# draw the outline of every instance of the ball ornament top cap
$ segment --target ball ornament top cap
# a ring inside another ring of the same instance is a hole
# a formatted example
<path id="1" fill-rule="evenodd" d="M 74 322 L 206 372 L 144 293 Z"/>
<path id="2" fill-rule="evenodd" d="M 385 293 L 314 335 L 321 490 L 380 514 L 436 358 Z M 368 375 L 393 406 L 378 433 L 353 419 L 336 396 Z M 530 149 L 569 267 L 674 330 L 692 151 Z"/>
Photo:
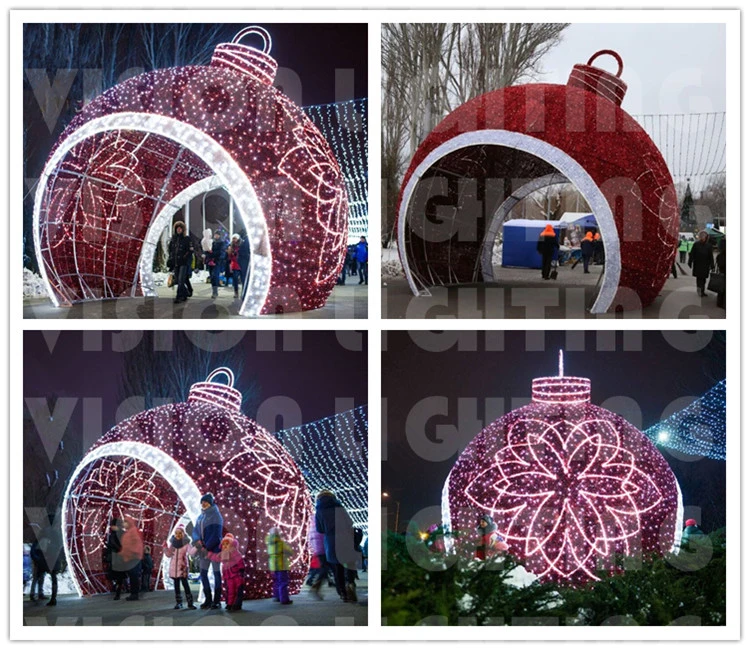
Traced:
<path id="1" fill-rule="evenodd" d="M 622 104 L 627 88 L 627 84 L 619 78 L 623 69 L 623 61 L 619 54 L 613 50 L 600 50 L 591 56 L 586 64 L 575 64 L 570 74 L 567 85 L 581 88 L 593 92 L 602 97 L 610 100 L 618 106 Z M 618 64 L 618 72 L 614 74 L 592 65 L 595 59 L 605 54 L 615 58 Z"/>
<path id="2" fill-rule="evenodd" d="M 227 68 L 241 72 L 251 77 L 259 83 L 266 85 L 272 85 L 275 79 L 278 67 L 278 63 L 270 54 L 272 43 L 271 35 L 263 28 L 258 26 L 248 26 L 238 32 L 230 43 L 222 43 L 215 48 L 210 65 L 216 67 Z M 252 36 L 259 37 L 262 41 L 262 46 L 258 47 L 240 43 L 242 39 Z"/>
<path id="3" fill-rule="evenodd" d="M 189 392 L 188 403 L 202 402 L 231 411 L 240 412 L 242 404 L 242 393 L 233 387 L 234 381 L 234 374 L 229 368 L 221 367 L 211 372 L 204 382 L 198 382 L 192 385 Z M 217 376 L 222 374 L 226 376 L 227 380 L 227 384 L 220 383 L 213 381 Z"/>
<path id="4" fill-rule="evenodd" d="M 585 378 L 564 376 L 564 362 L 563 351 L 560 350 L 558 356 L 559 373 L 557 377 L 543 377 L 532 380 L 532 401 L 551 404 L 564 403 L 590 402 L 591 392 L 591 384 L 589 379 Z"/>

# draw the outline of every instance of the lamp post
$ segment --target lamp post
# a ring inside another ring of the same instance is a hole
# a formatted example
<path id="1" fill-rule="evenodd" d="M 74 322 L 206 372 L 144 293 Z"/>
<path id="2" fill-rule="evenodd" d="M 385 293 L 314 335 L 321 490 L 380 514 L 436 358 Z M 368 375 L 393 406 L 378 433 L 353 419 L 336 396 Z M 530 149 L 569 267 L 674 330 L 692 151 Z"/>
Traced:
<path id="1" fill-rule="evenodd" d="M 397 499 L 392 499 L 391 495 L 387 492 L 383 492 L 381 496 L 385 499 L 391 498 L 396 504 L 396 513 L 394 529 L 395 532 L 398 533 L 398 525 L 400 506 L 400 501 L 396 500 Z"/>

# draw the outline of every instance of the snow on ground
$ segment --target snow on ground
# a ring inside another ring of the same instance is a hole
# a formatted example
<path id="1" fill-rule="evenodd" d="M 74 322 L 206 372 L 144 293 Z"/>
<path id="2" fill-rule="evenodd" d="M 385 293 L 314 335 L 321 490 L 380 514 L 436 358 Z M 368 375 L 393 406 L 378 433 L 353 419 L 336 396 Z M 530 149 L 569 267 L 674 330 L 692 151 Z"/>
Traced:
<path id="1" fill-rule="evenodd" d="M 27 268 L 23 268 L 23 298 L 30 298 L 47 297 L 47 291 L 42 277 Z"/>
<path id="2" fill-rule="evenodd" d="M 69 594 L 73 594 L 77 593 L 69 570 L 66 567 L 66 570 L 58 575 L 58 595 Z M 51 580 L 49 575 L 45 574 L 43 586 L 43 593 L 48 596 L 51 594 Z M 31 578 L 24 585 L 24 595 L 29 595 L 31 584 Z"/>
<path id="3" fill-rule="evenodd" d="M 382 250 L 381 263 L 381 271 L 383 279 L 401 277 L 405 275 L 401 264 L 396 246 L 394 246 Z"/>

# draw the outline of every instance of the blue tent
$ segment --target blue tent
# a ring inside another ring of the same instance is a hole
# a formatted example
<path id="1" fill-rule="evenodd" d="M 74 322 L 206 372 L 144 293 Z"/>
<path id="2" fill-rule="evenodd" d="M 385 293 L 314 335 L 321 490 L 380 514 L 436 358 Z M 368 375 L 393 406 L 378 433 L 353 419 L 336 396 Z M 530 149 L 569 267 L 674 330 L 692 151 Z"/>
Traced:
<path id="1" fill-rule="evenodd" d="M 560 230 L 564 230 L 569 225 L 558 221 L 548 221 L 524 219 L 507 220 L 503 225 L 503 239 L 502 266 L 541 269 L 541 256 L 537 251 L 537 243 L 541 233 L 547 225 L 551 225 L 559 236 Z"/>

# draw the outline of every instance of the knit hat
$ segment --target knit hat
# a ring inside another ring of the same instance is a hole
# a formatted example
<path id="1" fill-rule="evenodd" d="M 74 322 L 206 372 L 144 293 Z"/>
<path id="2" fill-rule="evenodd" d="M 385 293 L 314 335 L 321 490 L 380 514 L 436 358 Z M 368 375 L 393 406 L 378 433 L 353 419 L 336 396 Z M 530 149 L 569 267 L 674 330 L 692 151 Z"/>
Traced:
<path id="1" fill-rule="evenodd" d="M 547 224 L 543 231 L 542 230 L 541 236 L 555 236 L 555 232 L 553 228 L 550 224 Z"/>
<path id="2" fill-rule="evenodd" d="M 691 518 L 685 521 L 685 525 L 686 527 L 693 526 L 697 526 L 697 524 L 696 520 Z"/>
<path id="3" fill-rule="evenodd" d="M 330 490 L 326 489 L 323 489 L 318 492 L 316 499 L 317 500 L 325 496 L 335 497 L 334 493 Z"/>
<path id="4" fill-rule="evenodd" d="M 593 240 L 593 235 L 591 231 L 588 231 L 585 236 L 585 239 L 590 241 Z"/>
<path id="5" fill-rule="evenodd" d="M 215 502 L 213 496 L 210 492 L 203 495 L 200 500 L 202 504 L 203 501 L 208 502 L 210 506 L 213 506 Z"/>

